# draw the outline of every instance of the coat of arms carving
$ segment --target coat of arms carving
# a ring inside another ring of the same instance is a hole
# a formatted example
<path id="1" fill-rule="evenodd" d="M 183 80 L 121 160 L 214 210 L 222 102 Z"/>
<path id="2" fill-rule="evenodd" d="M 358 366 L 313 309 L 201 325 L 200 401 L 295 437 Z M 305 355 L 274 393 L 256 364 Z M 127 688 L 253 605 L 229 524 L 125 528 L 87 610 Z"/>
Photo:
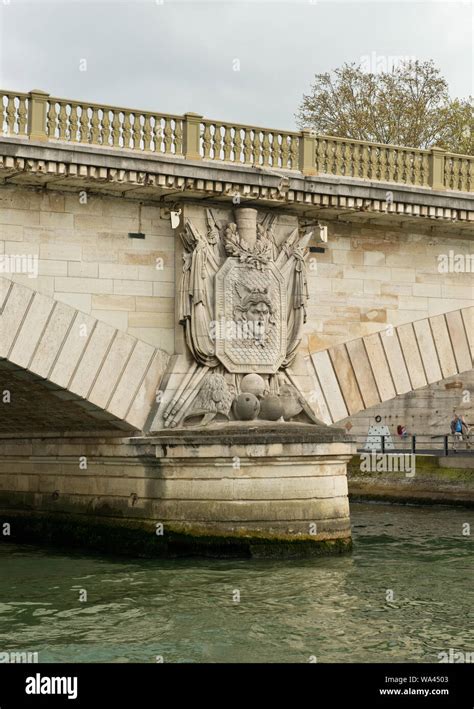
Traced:
<path id="1" fill-rule="evenodd" d="M 276 216 L 268 214 L 260 221 L 257 209 L 243 207 L 234 209 L 234 221 L 219 226 L 211 209 L 206 210 L 208 230 L 204 234 L 187 218 L 182 225 L 183 267 L 179 296 L 179 320 L 184 328 L 186 344 L 194 361 L 192 366 L 164 410 L 164 426 L 175 426 L 179 423 L 193 423 L 206 424 L 217 416 L 235 420 L 294 418 L 301 415 L 306 420 L 316 421 L 312 410 L 291 374 L 291 365 L 295 358 L 301 339 L 301 328 L 306 319 L 308 295 L 306 267 L 307 247 L 311 234 L 300 235 L 297 227 L 278 244 L 274 231 Z"/>

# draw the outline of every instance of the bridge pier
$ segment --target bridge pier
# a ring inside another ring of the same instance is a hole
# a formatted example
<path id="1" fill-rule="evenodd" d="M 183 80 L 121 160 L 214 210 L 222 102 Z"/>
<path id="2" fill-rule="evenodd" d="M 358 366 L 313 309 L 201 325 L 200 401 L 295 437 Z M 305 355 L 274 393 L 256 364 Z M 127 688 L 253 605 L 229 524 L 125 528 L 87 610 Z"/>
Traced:
<path id="1" fill-rule="evenodd" d="M 4 134 L 0 141 L 0 518 L 12 522 L 12 540 L 39 530 L 42 537 L 141 553 L 309 553 L 351 545 L 345 469 L 352 451 L 338 425 L 353 433 L 366 422 L 358 415 L 367 410 L 386 416 L 392 400 L 426 389 L 431 432 L 446 424 L 447 408 L 473 409 L 464 395 L 472 378 L 474 316 L 472 278 L 474 158 L 435 150 L 428 151 L 212 121 L 196 114 L 168 115 L 59 99 L 37 92 L 0 92 Z M 410 425 L 408 413 L 403 409 L 388 423 Z M 413 396 L 410 421 L 419 421 L 418 407 Z"/>
<path id="2" fill-rule="evenodd" d="M 217 426 L 211 431 L 179 430 L 152 437 L 137 438 L 47 437 L 39 439 L 0 439 L 0 520 L 11 525 L 11 541 L 53 542 L 65 545 L 152 556 L 179 555 L 268 557 L 310 555 L 350 549 L 351 541 L 346 466 L 354 451 L 341 430 L 297 424 L 291 425 L 272 424 L 256 427 L 243 431 L 229 425 Z"/>

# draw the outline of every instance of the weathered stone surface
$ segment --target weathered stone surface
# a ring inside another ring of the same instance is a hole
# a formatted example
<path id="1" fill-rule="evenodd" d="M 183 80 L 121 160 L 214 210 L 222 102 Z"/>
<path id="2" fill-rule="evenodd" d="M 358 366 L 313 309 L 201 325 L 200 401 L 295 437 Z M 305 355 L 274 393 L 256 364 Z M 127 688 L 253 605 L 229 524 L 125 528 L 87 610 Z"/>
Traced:
<path id="1" fill-rule="evenodd" d="M 68 388 L 70 382 L 78 365 L 92 333 L 97 321 L 85 314 L 77 312 L 67 336 L 63 344 L 49 378 L 54 383 L 64 388 Z"/>
<path id="2" fill-rule="evenodd" d="M 355 376 L 347 350 L 345 345 L 341 345 L 330 348 L 329 353 L 335 372 L 338 381 L 343 394 L 344 400 L 349 414 L 356 413 L 364 408 L 364 404 L 361 397 L 357 380 Z"/>
<path id="3" fill-rule="evenodd" d="M 133 401 L 139 387 L 151 363 L 155 353 L 154 347 L 138 341 L 135 346 L 118 383 L 116 387 L 111 400 L 107 407 L 108 411 L 119 418 L 124 418 Z"/>
<path id="4" fill-rule="evenodd" d="M 21 286 L 14 284 L 4 305 L 0 320 L 0 357 L 7 357 L 8 354 L 14 342 L 21 324 L 33 297 L 33 292 Z"/>
<path id="5" fill-rule="evenodd" d="M 333 421 L 336 421 L 346 417 L 348 413 L 336 375 L 327 351 L 324 351 L 315 353 L 311 356 L 320 385 L 322 391 Z"/>
<path id="6" fill-rule="evenodd" d="M 446 320 L 451 341 L 458 372 L 463 372 L 472 368 L 472 361 L 469 344 L 467 339 L 462 316 L 461 311 L 455 311 L 446 314 Z"/>
<path id="7" fill-rule="evenodd" d="M 14 346 L 9 355 L 9 360 L 24 368 L 28 367 L 29 363 L 35 352 L 38 344 L 38 341 L 47 323 L 54 306 L 54 302 L 48 297 L 35 293 L 34 297 L 21 327 L 17 334 Z"/>
<path id="8" fill-rule="evenodd" d="M 384 401 L 393 398 L 396 394 L 391 375 L 379 334 L 377 333 L 364 338 L 364 342 L 374 376 L 381 401 Z"/>
<path id="9" fill-rule="evenodd" d="M 106 358 L 101 367 L 88 398 L 93 403 L 99 407 L 106 408 L 127 361 L 136 343 L 134 338 L 122 332 L 117 332 Z"/>
<path id="10" fill-rule="evenodd" d="M 447 327 L 446 319 L 444 315 L 440 315 L 429 319 L 430 324 L 442 372 L 444 378 L 450 377 L 457 372 L 457 367 Z"/>
<path id="11" fill-rule="evenodd" d="M 386 330 L 381 332 L 381 340 L 385 353 L 397 394 L 402 394 L 406 393 L 412 389 L 407 369 L 404 358 L 397 335 L 397 331 Z"/>
<path id="12" fill-rule="evenodd" d="M 97 322 L 80 362 L 75 372 L 72 380 L 68 388 L 74 393 L 86 399 L 107 354 L 116 332 L 113 328 L 106 324 L 101 322 Z"/>
<path id="13" fill-rule="evenodd" d="M 411 382 L 411 387 L 415 389 L 426 386 L 427 382 L 414 330 L 412 324 L 406 324 L 397 328 L 398 336 Z"/>
<path id="14" fill-rule="evenodd" d="M 439 362 L 437 351 L 428 319 L 417 321 L 413 325 L 428 383 L 436 382 L 443 378 Z"/>
<path id="15" fill-rule="evenodd" d="M 32 520 L 38 512 L 54 512 L 56 520 L 62 514 L 67 514 L 72 524 L 78 514 L 86 525 L 119 517 L 126 520 L 163 521 L 165 538 L 183 524 L 196 543 L 203 534 L 212 533 L 217 546 L 224 538 L 227 544 L 240 539 L 254 537 L 276 544 L 295 544 L 305 540 L 317 550 L 317 544 L 325 540 L 350 541 L 349 510 L 347 496 L 346 463 L 353 452 L 353 446 L 344 442 L 343 432 L 324 426 L 271 423 L 258 425 L 258 432 L 244 431 L 233 424 L 205 432 L 183 429 L 151 438 L 133 439 L 52 439 L 29 441 L 16 441 L 14 445 L 0 438 L 0 503 L 3 509 L 30 505 Z M 80 455 L 87 456 L 88 470 L 79 470 L 77 460 Z M 237 455 L 241 466 L 234 466 Z"/>
<path id="16" fill-rule="evenodd" d="M 359 388 L 366 408 L 379 404 L 380 400 L 376 384 L 364 344 L 364 341 L 361 339 L 349 341 L 346 346 L 358 383 Z"/>

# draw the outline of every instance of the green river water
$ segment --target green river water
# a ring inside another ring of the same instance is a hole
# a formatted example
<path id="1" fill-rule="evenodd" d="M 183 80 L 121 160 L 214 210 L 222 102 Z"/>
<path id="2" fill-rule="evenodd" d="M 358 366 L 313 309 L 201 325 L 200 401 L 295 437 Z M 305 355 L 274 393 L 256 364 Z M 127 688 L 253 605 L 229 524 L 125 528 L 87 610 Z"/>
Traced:
<path id="1" fill-rule="evenodd" d="M 437 662 L 439 652 L 457 651 L 474 652 L 473 621 L 473 558 L 474 512 L 465 509 L 444 507 L 423 507 L 352 503 L 353 554 L 291 561 L 239 560 L 144 560 L 79 553 L 66 553 L 34 546 L 19 546 L 3 541 L 0 546 L 0 651 L 36 651 L 40 662 L 157 662 L 157 656 L 165 662 L 308 662 L 312 656 L 319 662 Z M 81 588 L 87 592 L 87 602 L 79 601 Z"/>

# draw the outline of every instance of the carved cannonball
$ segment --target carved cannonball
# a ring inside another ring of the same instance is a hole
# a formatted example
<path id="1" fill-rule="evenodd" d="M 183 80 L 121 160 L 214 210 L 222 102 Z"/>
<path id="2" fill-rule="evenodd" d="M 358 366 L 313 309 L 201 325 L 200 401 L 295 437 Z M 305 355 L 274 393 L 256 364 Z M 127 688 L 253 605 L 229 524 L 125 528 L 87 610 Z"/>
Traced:
<path id="1" fill-rule="evenodd" d="M 234 401 L 234 412 L 237 419 L 246 421 L 255 419 L 259 413 L 260 405 L 259 401 L 255 395 L 251 393 L 241 393 Z"/>
<path id="2" fill-rule="evenodd" d="M 279 397 L 274 395 L 270 395 L 261 401 L 260 408 L 260 418 L 266 420 L 275 421 L 279 419 L 283 414 L 283 406 L 281 401 Z"/>
<path id="3" fill-rule="evenodd" d="M 287 386 L 283 386 L 280 390 L 280 399 L 282 403 L 283 409 L 283 415 L 285 420 L 289 420 L 293 417 L 299 414 L 303 409 L 303 407 L 300 403 L 295 393 Z"/>
<path id="4" fill-rule="evenodd" d="M 256 396 L 263 396 L 265 389 L 265 381 L 260 375 L 255 373 L 251 373 L 244 376 L 241 382 L 240 388 L 243 393 L 250 393 Z"/>

